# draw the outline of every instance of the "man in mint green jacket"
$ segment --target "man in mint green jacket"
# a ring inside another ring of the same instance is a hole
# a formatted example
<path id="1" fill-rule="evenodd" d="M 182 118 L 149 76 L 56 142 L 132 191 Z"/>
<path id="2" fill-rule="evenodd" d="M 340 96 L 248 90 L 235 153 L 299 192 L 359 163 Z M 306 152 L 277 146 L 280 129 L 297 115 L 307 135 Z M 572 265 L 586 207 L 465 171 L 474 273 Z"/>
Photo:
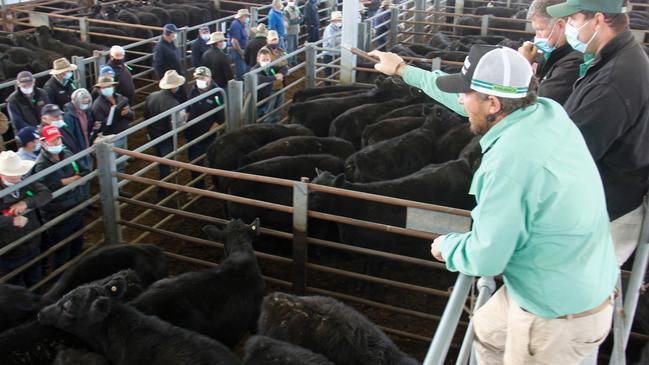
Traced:
<path id="1" fill-rule="evenodd" d="M 381 59 L 375 68 L 383 73 L 401 75 L 408 84 L 420 88 L 430 96 L 461 115 L 468 116 L 473 132 L 483 136 L 480 142 L 483 154 L 481 165 L 475 173 L 469 193 L 476 196 L 477 206 L 472 212 L 473 226 L 469 233 L 453 233 L 437 238 L 430 249 L 434 257 L 445 262 L 449 270 L 475 276 L 503 275 L 505 285 L 474 315 L 475 346 L 478 364 L 577 364 L 603 341 L 610 330 L 612 314 L 612 296 L 618 275 L 601 179 L 581 133 L 559 104 L 552 100 L 536 96 L 532 69 L 528 62 L 514 50 L 489 46 L 473 46 L 461 72 L 450 76 L 440 71 L 430 72 L 406 65 L 396 54 L 375 51 L 371 54 Z"/>

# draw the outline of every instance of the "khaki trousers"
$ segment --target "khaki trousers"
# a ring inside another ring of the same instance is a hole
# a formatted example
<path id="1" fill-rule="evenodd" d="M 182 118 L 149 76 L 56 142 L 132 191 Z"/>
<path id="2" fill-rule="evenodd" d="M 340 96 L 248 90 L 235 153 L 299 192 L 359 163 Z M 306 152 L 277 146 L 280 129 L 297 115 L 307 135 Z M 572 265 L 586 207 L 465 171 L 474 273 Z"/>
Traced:
<path id="1" fill-rule="evenodd" d="M 615 249 L 618 265 L 620 266 L 626 262 L 635 249 L 639 240 L 644 211 L 643 205 L 611 222 L 611 234 Z"/>
<path id="2" fill-rule="evenodd" d="M 477 310 L 473 318 L 475 335 L 474 346 L 477 361 L 479 365 L 503 364 L 508 365 L 538 364 L 565 365 L 577 364 L 603 342 L 610 330 L 613 312 L 612 304 L 600 312 L 580 318 L 560 319 L 545 319 L 523 310 L 508 296 L 506 287 L 502 286 L 484 306 Z"/>

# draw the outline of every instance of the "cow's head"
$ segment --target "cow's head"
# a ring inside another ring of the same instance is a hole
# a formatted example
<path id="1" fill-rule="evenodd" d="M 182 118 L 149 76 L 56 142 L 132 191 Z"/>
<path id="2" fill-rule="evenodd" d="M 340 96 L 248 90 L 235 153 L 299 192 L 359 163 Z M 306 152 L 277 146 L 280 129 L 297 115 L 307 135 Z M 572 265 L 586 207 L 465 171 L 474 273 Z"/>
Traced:
<path id="1" fill-rule="evenodd" d="M 246 224 L 241 220 L 238 219 L 230 221 L 224 229 L 220 229 L 212 225 L 203 226 L 203 231 L 211 240 L 224 243 L 225 255 L 227 257 L 233 252 L 241 250 L 252 250 L 252 243 L 260 234 L 260 221 L 257 217 L 250 225 Z"/>
<path id="2" fill-rule="evenodd" d="M 89 329 L 107 317 L 112 307 L 112 300 L 106 294 L 104 288 L 96 285 L 85 285 L 75 289 L 61 298 L 58 302 L 44 308 L 38 313 L 38 319 L 41 324 L 53 326 L 76 335 L 84 336 Z"/>

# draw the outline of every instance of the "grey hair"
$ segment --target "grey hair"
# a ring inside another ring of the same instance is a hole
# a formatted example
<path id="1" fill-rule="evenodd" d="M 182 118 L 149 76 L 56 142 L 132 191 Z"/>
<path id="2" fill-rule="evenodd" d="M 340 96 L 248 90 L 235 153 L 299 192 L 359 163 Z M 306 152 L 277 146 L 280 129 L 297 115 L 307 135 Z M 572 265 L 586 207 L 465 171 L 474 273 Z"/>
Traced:
<path id="1" fill-rule="evenodd" d="M 74 105 L 78 107 L 81 103 L 81 102 L 85 97 L 89 98 L 89 99 L 92 104 L 92 97 L 90 93 L 87 89 L 83 88 L 80 88 L 76 90 L 71 94 L 71 100 Z"/>
<path id="2" fill-rule="evenodd" d="M 527 15 L 527 20 L 531 19 L 535 17 L 541 18 L 549 22 L 553 20 L 552 16 L 548 14 L 547 9 L 550 6 L 556 5 L 565 2 L 564 0 L 534 0 L 530 6 Z"/>

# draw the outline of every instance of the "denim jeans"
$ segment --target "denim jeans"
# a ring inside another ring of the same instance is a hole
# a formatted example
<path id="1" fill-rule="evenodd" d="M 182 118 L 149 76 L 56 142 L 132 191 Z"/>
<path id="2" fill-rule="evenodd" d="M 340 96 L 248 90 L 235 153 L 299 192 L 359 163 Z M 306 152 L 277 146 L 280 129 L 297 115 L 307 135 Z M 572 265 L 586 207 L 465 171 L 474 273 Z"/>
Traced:
<path id="1" fill-rule="evenodd" d="M 232 48 L 230 52 L 230 53 L 235 65 L 235 79 L 240 81 L 243 80 L 243 75 L 249 71 L 249 67 L 245 61 L 239 54 L 237 51 Z"/>
<path id="2" fill-rule="evenodd" d="M 117 139 L 112 141 L 114 146 L 118 148 L 127 149 L 128 149 L 127 137 L 122 137 L 124 138 Z M 126 164 L 125 162 L 118 164 L 116 168 L 118 172 L 123 173 L 125 172 Z M 120 155 L 115 154 L 116 159 L 120 157 Z"/>
<path id="3" fill-rule="evenodd" d="M 169 154 L 174 151 L 173 140 L 169 138 L 155 145 L 155 152 L 157 157 L 163 157 Z M 171 169 L 168 165 L 164 164 L 158 164 L 159 172 L 159 180 L 163 179 L 171 173 Z M 162 198 L 169 195 L 169 190 L 159 187 L 157 190 L 158 198 Z"/>
<path id="4" fill-rule="evenodd" d="M 30 287 L 39 282 L 42 277 L 42 265 L 38 262 L 33 265 L 11 279 L 6 283 L 21 286 Z M 0 276 L 4 276 L 19 267 L 23 265 L 41 253 L 40 249 L 37 245 L 30 253 L 22 257 L 16 258 L 8 258 L 0 257 Z"/>
<path id="5" fill-rule="evenodd" d="M 283 102 L 283 92 L 272 98 L 267 102 L 259 107 L 258 106 L 257 113 L 257 118 L 261 117 L 268 112 L 273 110 L 280 106 Z M 262 121 L 266 123 L 274 124 L 278 122 L 281 115 L 281 111 L 277 111 Z"/>
<path id="6" fill-rule="evenodd" d="M 82 212 L 77 212 L 60 222 L 48 230 L 47 239 L 42 245 L 42 250 L 44 251 L 57 244 L 82 229 L 84 225 L 84 218 Z M 82 234 L 57 250 L 54 256 L 54 269 L 58 268 L 68 261 L 76 256 L 81 252 L 84 241 Z M 58 214 L 64 214 L 67 211 L 63 211 Z"/>
<path id="7" fill-rule="evenodd" d="M 298 35 L 286 35 L 286 47 L 287 45 L 286 51 L 287 53 L 291 53 L 295 51 L 297 49 L 298 41 Z M 296 58 L 295 56 L 291 56 L 288 61 L 291 65 L 295 65 L 296 63 Z"/>

